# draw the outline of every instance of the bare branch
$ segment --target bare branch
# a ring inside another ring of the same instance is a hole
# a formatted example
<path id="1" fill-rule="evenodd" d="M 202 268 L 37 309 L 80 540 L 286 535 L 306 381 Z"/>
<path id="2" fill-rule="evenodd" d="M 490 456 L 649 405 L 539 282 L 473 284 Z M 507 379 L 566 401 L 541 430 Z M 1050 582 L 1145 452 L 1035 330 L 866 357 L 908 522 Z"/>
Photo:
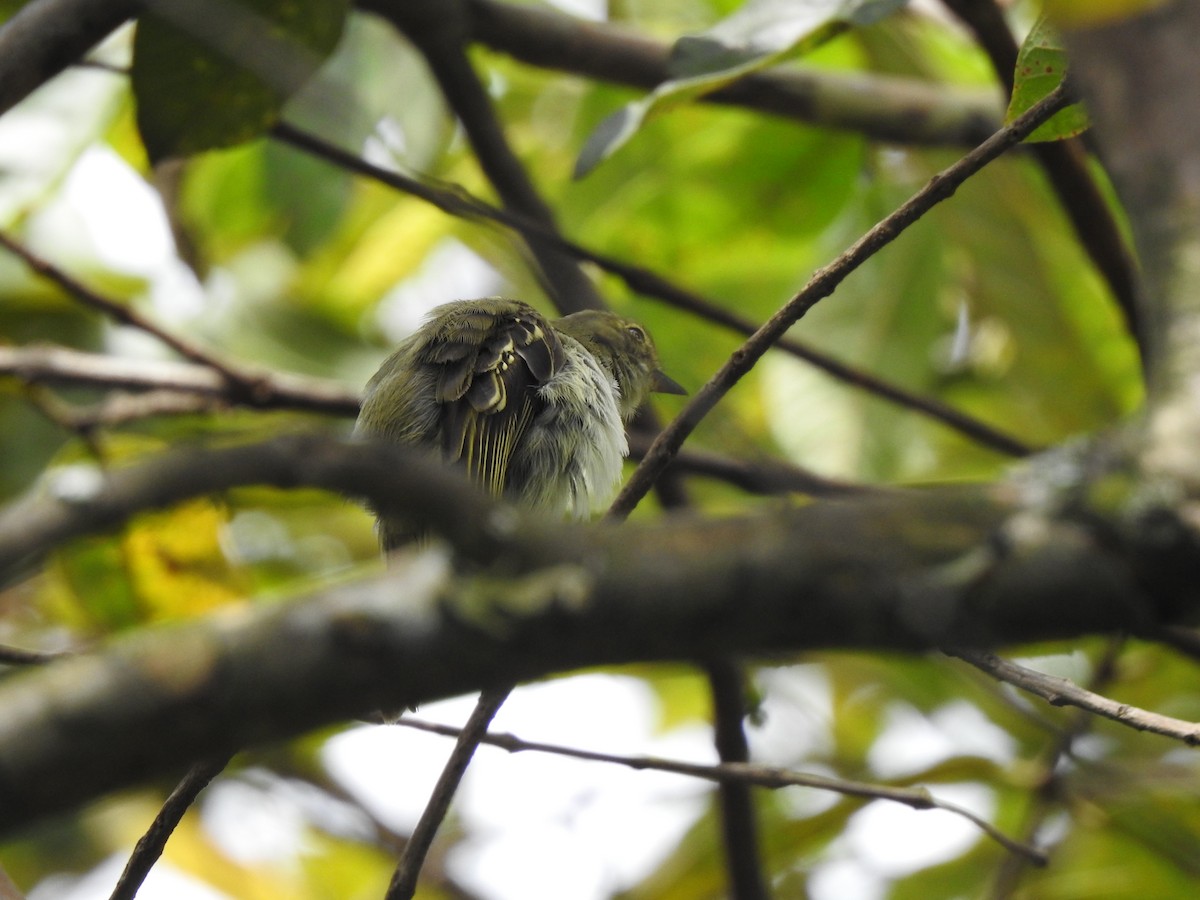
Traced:
<path id="1" fill-rule="evenodd" d="M 454 748 L 409 839 L 385 896 L 385 900 L 410 900 L 415 894 L 419 875 L 438 829 L 448 813 L 453 798 L 473 756 L 490 723 L 511 692 L 511 687 L 487 689 L 480 695 L 465 726 L 459 731 Z"/>
<path id="2" fill-rule="evenodd" d="M 1069 705 L 1078 707 L 1135 729 L 1174 738 L 1192 746 L 1200 744 L 1200 724 L 1172 718 L 1118 702 L 1083 688 L 1065 678 L 1044 674 L 1001 658 L 991 653 L 955 649 L 945 651 L 950 655 L 960 658 L 997 678 L 1038 696 L 1057 706 Z"/>
<path id="3" fill-rule="evenodd" d="M 366 0 L 360 5 L 388 20 L 417 46 L 425 57 L 449 105 L 457 115 L 483 171 L 507 209 L 521 213 L 551 233 L 557 231 L 553 210 L 544 200 L 510 145 L 485 89 L 466 55 L 466 12 L 461 0 L 407 0 L 401 3 Z M 541 271 L 545 287 L 556 308 L 565 313 L 604 306 L 602 298 L 575 259 L 563 253 L 557 241 L 544 241 L 535 232 L 523 235 Z"/>
<path id="4" fill-rule="evenodd" d="M 35 89 L 55 76 L 79 59 L 98 42 L 136 13 L 141 5 L 134 0 L 40 0 L 24 4 L 0 30 L 0 115 L 8 111 Z"/>
<path id="5" fill-rule="evenodd" d="M 109 900 L 133 900 L 153 866 L 161 855 L 167 841 L 187 811 L 210 782 L 225 769 L 231 759 L 228 755 L 196 764 L 170 794 L 148 830 L 138 841 L 111 895 Z"/>
<path id="6" fill-rule="evenodd" d="M 30 650 L 8 646 L 0 646 L 0 665 L 19 666 L 46 664 L 60 658 L 63 654 L 58 652 Z"/>
<path id="7" fill-rule="evenodd" d="M 1021 832 L 1026 842 L 1033 843 L 1053 811 L 1061 807 L 1065 777 L 1061 763 L 1070 754 L 1075 743 L 1092 729 L 1096 717 L 1084 710 L 1078 708 L 1066 727 L 1056 732 L 1050 745 L 1036 762 L 1038 768 L 1029 808 L 1022 823 Z M 1005 900 L 1013 895 L 1026 868 L 1025 862 L 1017 856 L 1009 856 L 1001 860 L 992 882 L 989 900 Z M 1088 690 L 1098 692 L 1113 680 L 1116 672 L 1116 662 L 1126 642 L 1125 636 L 1116 636 L 1109 641 L 1090 678 Z"/>
<path id="8" fill-rule="evenodd" d="M 816 272 L 805 286 L 731 356 L 730 360 L 693 396 L 674 420 L 664 429 L 614 503 L 609 515 L 627 515 L 647 492 L 692 431 L 720 400 L 803 315 L 823 298 L 829 296 L 846 277 L 875 253 L 892 241 L 936 204 L 950 197 L 965 180 L 1029 134 L 1068 102 L 1066 90 L 1061 86 L 1009 125 L 999 131 L 973 151 L 931 179 L 929 183 L 889 216 L 882 220 L 831 263 Z"/>
<path id="9" fill-rule="evenodd" d="M 736 900 L 766 900 L 770 897 L 760 857 L 760 830 L 750 783 L 742 781 L 718 781 L 719 800 L 721 811 L 721 835 L 728 874 L 730 896 Z M 706 662 L 703 667 L 712 701 L 712 718 L 714 725 L 714 741 L 720 762 L 726 765 L 749 764 L 750 753 L 744 725 L 747 709 L 744 674 L 741 666 L 728 658 Z"/>
<path id="10" fill-rule="evenodd" d="M 669 772 L 719 783 L 734 782 L 772 789 L 797 786 L 829 791 L 845 796 L 896 802 L 917 810 L 940 809 L 965 817 L 1008 850 L 1040 865 L 1045 863 L 1045 855 L 1037 848 L 1009 837 L 986 820 L 959 806 L 936 798 L 926 789 L 867 783 L 798 772 L 787 769 L 744 762 L 740 763 L 698 764 L 650 756 L 626 756 L 574 748 L 542 742 L 527 741 L 510 734 L 489 732 L 482 737 L 481 742 L 511 752 L 539 752 L 589 761 L 609 763 L 633 769 Z M 397 720 L 396 725 L 455 738 L 462 729 L 406 717 Z"/>

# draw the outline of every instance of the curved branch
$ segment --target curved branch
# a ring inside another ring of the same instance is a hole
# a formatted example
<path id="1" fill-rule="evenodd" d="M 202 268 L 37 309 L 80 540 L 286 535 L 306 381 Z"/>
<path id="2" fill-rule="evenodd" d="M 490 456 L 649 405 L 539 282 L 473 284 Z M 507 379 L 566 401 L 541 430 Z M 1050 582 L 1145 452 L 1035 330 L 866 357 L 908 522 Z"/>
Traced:
<path id="1" fill-rule="evenodd" d="M 828 791 L 845 796 L 894 801 L 918 810 L 942 809 L 966 818 L 1015 855 L 1039 865 L 1046 862 L 1044 853 L 1032 845 L 1012 839 L 987 821 L 956 805 L 937 799 L 927 789 L 853 781 L 746 762 L 736 763 L 701 764 L 649 756 L 630 756 L 598 752 L 542 742 L 528 741 L 508 733 L 486 733 L 479 741 L 511 753 L 538 752 L 588 761 L 609 763 L 640 771 L 647 770 L 668 772 L 698 778 L 717 783 L 738 782 L 771 789 L 799 786 Z M 460 728 L 405 717 L 395 722 L 397 726 L 454 738 L 463 732 Z"/>

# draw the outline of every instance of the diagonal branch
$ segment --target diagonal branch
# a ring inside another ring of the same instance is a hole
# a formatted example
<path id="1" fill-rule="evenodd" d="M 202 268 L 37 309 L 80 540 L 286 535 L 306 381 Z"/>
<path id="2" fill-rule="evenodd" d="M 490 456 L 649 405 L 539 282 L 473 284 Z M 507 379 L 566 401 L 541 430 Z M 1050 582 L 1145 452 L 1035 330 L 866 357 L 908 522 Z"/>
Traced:
<path id="1" fill-rule="evenodd" d="M 1044 674 L 1001 658 L 991 653 L 953 649 L 946 652 L 963 660 L 997 678 L 1038 696 L 1057 706 L 1070 705 L 1104 717 L 1137 730 L 1157 734 L 1179 740 L 1191 746 L 1200 745 L 1200 724 L 1178 719 L 1130 706 L 1085 689 L 1065 678 Z"/>
<path id="2" fill-rule="evenodd" d="M 790 300 L 746 342 L 740 347 L 704 387 L 694 395 L 679 414 L 660 434 L 614 503 L 610 514 L 627 515 L 648 491 L 693 430 L 720 400 L 803 315 L 824 297 L 829 296 L 844 279 L 871 256 L 892 241 L 936 204 L 950 197 L 965 180 L 1025 137 L 1069 102 L 1066 90 L 1061 86 L 1009 125 L 999 131 L 973 151 L 939 174 L 894 212 L 882 220 L 831 263 L 816 272 L 802 290 Z"/>
<path id="3" fill-rule="evenodd" d="M 111 895 L 109 900 L 133 900 L 154 865 L 161 855 L 168 839 L 199 795 L 217 775 L 223 771 L 230 761 L 229 755 L 195 764 L 168 797 L 146 833 L 138 841 Z"/>
<path id="4" fill-rule="evenodd" d="M 488 726 L 512 691 L 510 687 L 488 689 L 482 692 L 465 725 L 458 733 L 454 749 L 449 757 L 406 845 L 385 896 L 385 900 L 410 900 L 415 894 L 420 873 L 437 831 L 445 817 L 470 762 L 481 741 L 486 735 Z"/>
<path id="5" fill-rule="evenodd" d="M 406 0 L 402 3 L 368 0 L 362 6 L 381 15 L 407 36 L 424 55 L 446 99 L 458 117 L 482 169 L 501 198 L 505 208 L 523 214 L 551 232 L 557 231 L 552 209 L 542 199 L 524 167 L 509 144 L 488 95 L 466 55 L 466 14 L 461 0 Z M 541 270 L 554 305 L 564 314 L 604 306 L 599 294 L 575 260 L 562 252 L 557 243 L 544 241 L 538 236 L 525 235 L 526 241 Z"/>

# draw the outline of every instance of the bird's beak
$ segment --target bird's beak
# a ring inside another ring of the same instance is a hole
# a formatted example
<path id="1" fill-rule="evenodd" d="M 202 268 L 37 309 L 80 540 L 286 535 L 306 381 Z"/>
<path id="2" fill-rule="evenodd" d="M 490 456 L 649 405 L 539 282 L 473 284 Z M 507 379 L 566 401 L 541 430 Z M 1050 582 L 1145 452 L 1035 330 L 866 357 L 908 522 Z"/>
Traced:
<path id="1" fill-rule="evenodd" d="M 653 371 L 653 379 L 651 389 L 654 392 L 681 395 L 687 395 L 688 391 L 678 383 L 660 370 Z"/>

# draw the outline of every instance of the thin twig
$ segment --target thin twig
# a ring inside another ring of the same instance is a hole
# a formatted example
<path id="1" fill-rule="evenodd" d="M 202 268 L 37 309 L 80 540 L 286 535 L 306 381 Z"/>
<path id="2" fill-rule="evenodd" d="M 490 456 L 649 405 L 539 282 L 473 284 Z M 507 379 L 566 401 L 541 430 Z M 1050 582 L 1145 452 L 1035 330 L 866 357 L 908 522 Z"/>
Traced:
<path id="1" fill-rule="evenodd" d="M 878 223 L 830 264 L 816 272 L 802 290 L 790 300 L 738 349 L 705 386 L 693 396 L 676 418 L 663 430 L 614 503 L 612 508 L 620 515 L 627 515 L 647 492 L 697 425 L 793 324 L 819 301 L 832 293 L 847 276 L 878 251 L 891 242 L 935 205 L 951 196 L 966 179 L 1016 144 L 1069 102 L 1065 88 L 1061 85 L 1017 119 L 932 179 L 899 208 Z"/>
<path id="2" fill-rule="evenodd" d="M 1137 730 L 1157 734 L 1179 740 L 1191 746 L 1200 745 L 1200 724 L 1173 718 L 1125 704 L 1088 690 L 1065 678 L 1045 674 L 1003 659 L 992 653 L 954 649 L 946 652 L 963 660 L 997 678 L 1042 698 L 1056 706 L 1075 706 Z"/>
<path id="3" fill-rule="evenodd" d="M 511 692 L 511 687 L 489 689 L 482 692 L 465 726 L 458 732 L 455 746 L 409 839 L 385 896 L 385 900 L 409 900 L 414 896 L 420 872 L 437 831 L 448 812 L 449 807 L 468 766 L 491 721 Z"/>
<path id="4" fill-rule="evenodd" d="M 589 761 L 610 763 L 637 770 L 661 771 L 715 782 L 736 781 L 773 789 L 797 786 L 829 791 L 850 797 L 887 800 L 903 804 L 917 810 L 942 809 L 966 818 L 1011 852 L 1022 854 L 1039 865 L 1045 863 L 1045 856 L 1040 850 L 1009 837 L 985 819 L 961 807 L 934 797 L 927 789 L 867 783 L 798 772 L 784 768 L 745 763 L 700 764 L 649 756 L 630 756 L 610 754 L 540 742 L 527 741 L 506 733 L 486 733 L 480 742 L 511 752 L 539 752 Z M 426 732 L 455 738 L 461 732 L 458 728 L 420 720 L 405 716 L 395 724 Z"/>
<path id="5" fill-rule="evenodd" d="M 1090 730 L 1095 719 L 1088 711 L 1078 709 L 1066 727 L 1058 732 L 1039 762 L 1040 776 L 1034 790 L 1031 808 L 1027 811 L 1021 831 L 1025 843 L 1034 844 L 1052 810 L 1060 805 L 1060 787 L 1062 780 L 1060 762 L 1069 755 L 1075 742 Z M 991 900 L 1003 900 L 1013 895 L 1025 869 L 1024 859 L 1010 854 L 999 862 L 989 893 Z M 1125 637 L 1119 636 L 1111 639 L 1095 667 L 1088 684 L 1088 690 L 1095 692 L 1103 689 L 1115 678 L 1116 662 L 1125 644 Z"/>
<path id="6" fill-rule="evenodd" d="M 124 359 L 48 345 L 0 348 L 0 376 L 9 375 L 29 384 L 62 384 L 119 391 L 90 406 L 59 404 L 58 417 L 65 428 L 95 428 L 120 426 L 149 418 L 215 412 L 245 403 L 259 409 L 293 409 L 346 417 L 356 416 L 360 404 L 357 393 L 334 381 L 285 373 L 264 374 L 260 395 L 252 399 L 230 391 L 227 382 L 206 366 L 169 361 Z M 746 461 L 704 451 L 684 451 L 674 460 L 680 471 L 723 481 L 750 493 L 766 495 L 801 493 L 811 496 L 840 496 L 882 490 L 876 487 L 824 477 L 780 459 Z M 630 436 L 631 459 L 639 459 L 651 445 L 652 435 L 634 431 Z"/>
<path id="7" fill-rule="evenodd" d="M 109 900 L 132 900 L 162 853 L 168 839 L 200 793 L 228 764 L 231 756 L 224 756 L 195 764 L 170 794 L 147 831 L 138 841 L 111 895 Z"/>
<path id="8" fill-rule="evenodd" d="M 462 188 L 381 168 L 318 137 L 283 122 L 271 130 L 271 137 L 327 162 L 413 196 L 454 217 L 497 223 L 539 240 L 552 243 L 579 260 L 586 260 L 623 281 L 631 290 L 697 316 L 746 337 L 754 334 L 759 326 L 715 302 L 677 284 L 651 270 L 591 249 L 546 229 L 531 218 L 509 210 L 501 210 L 469 194 Z M 1034 448 L 1017 438 L 931 397 L 919 395 L 847 364 L 803 342 L 785 336 L 775 343 L 775 348 L 803 360 L 837 380 L 866 391 L 892 403 L 932 419 L 997 452 L 1015 456 L 1026 456 Z"/>

